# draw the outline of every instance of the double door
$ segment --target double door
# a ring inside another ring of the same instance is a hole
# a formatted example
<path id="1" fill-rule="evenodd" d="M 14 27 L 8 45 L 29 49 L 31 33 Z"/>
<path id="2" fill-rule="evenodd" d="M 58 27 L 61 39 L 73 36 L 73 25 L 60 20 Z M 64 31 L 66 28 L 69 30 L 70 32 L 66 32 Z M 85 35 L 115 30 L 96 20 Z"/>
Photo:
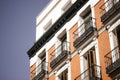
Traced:
<path id="1" fill-rule="evenodd" d="M 86 64 L 85 65 L 86 70 L 85 71 L 85 77 L 86 79 L 84 80 L 92 80 L 93 76 L 94 78 L 96 74 L 96 60 L 95 51 L 96 50 L 92 49 L 88 51 L 85 55 Z"/>

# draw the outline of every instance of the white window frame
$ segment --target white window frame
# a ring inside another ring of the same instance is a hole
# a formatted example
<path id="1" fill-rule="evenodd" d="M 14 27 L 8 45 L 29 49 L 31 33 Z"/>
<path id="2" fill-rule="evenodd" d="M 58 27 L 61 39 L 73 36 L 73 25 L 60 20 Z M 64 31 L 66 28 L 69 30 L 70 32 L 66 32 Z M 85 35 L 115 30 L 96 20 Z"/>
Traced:
<path id="1" fill-rule="evenodd" d="M 120 24 L 120 19 L 116 21 L 113 25 L 109 25 L 107 26 L 109 35 L 110 43 L 110 47 L 112 51 L 116 46 L 116 44 L 114 42 L 114 37 L 113 32 Z M 117 60 L 116 59 L 115 56 L 112 60 L 113 62 Z M 114 52 L 111 54 L 114 55 Z"/>

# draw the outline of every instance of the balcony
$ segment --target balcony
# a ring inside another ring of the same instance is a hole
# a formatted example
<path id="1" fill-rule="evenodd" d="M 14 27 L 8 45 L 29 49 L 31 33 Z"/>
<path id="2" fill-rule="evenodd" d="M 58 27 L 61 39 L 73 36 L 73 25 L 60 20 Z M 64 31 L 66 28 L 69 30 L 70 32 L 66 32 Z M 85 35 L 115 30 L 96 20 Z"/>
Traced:
<path id="1" fill-rule="evenodd" d="M 53 68 L 54 68 L 60 64 L 60 63 L 66 59 L 70 52 L 69 43 L 70 42 L 64 42 L 63 45 L 59 45 L 51 54 L 51 58 L 50 67 Z"/>
<path id="2" fill-rule="evenodd" d="M 101 67 L 95 64 L 91 66 L 91 67 L 86 70 L 81 74 L 74 79 L 76 80 L 102 80 L 101 71 Z"/>
<path id="3" fill-rule="evenodd" d="M 106 73 L 110 75 L 109 76 L 113 77 L 114 76 L 118 74 L 119 72 L 120 74 L 120 47 L 116 46 L 118 47 L 116 47 L 103 57 L 105 57 L 106 71 Z"/>
<path id="4" fill-rule="evenodd" d="M 115 15 L 119 15 L 120 11 L 120 0 L 110 0 L 106 1 L 100 8 L 100 11 L 102 15 L 101 17 L 101 21 L 104 23 L 108 22 L 109 21 L 115 17 L 117 16 Z"/>
<path id="5" fill-rule="evenodd" d="M 73 44 L 75 48 L 76 48 L 82 45 L 86 42 L 89 40 L 87 39 L 89 39 L 95 35 L 96 30 L 97 29 L 93 27 L 95 24 L 92 20 L 91 18 L 86 24 L 86 22 L 84 23 L 77 29 L 73 32 L 74 38 L 73 36 L 74 40 Z"/>
<path id="6" fill-rule="evenodd" d="M 89 0 L 83 0 L 85 1 L 81 0 L 76 0 L 76 2 L 63 14 L 61 16 L 48 30 L 48 31 L 45 32 L 41 37 L 32 47 L 27 53 L 30 59 L 31 58 L 36 54 L 36 52 L 44 46 L 57 32 L 58 31 L 70 20 L 74 17 L 78 10 L 82 8 Z"/>
<path id="7" fill-rule="evenodd" d="M 35 75 L 35 77 L 31 80 L 38 80 L 44 77 L 47 72 L 47 62 L 41 62 L 31 73 L 31 75 Z"/>

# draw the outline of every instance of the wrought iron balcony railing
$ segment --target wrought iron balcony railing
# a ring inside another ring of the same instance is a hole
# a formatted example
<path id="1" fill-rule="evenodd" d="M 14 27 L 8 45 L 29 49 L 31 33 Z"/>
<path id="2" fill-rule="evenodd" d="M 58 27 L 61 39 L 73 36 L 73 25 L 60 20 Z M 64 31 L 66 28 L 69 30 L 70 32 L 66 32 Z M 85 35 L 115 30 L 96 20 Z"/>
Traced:
<path id="1" fill-rule="evenodd" d="M 102 80 L 101 71 L 101 67 L 95 64 L 91 66 L 91 67 L 86 70 L 81 74 L 74 79 L 76 80 Z"/>
<path id="2" fill-rule="evenodd" d="M 31 75 L 36 76 L 31 80 L 38 80 L 42 77 L 47 73 L 47 64 L 48 66 L 47 62 L 44 61 L 40 63 L 31 73 Z"/>
<path id="3" fill-rule="evenodd" d="M 81 0 L 76 0 L 76 2 L 63 14 L 61 16 L 48 30 L 48 31 L 44 33 L 41 37 L 32 47 L 27 53 L 29 57 L 30 58 L 34 56 L 39 49 L 40 49 L 53 37 L 57 32 L 58 31 L 70 20 L 74 17 L 78 10 L 82 8 L 89 0 L 83 0 L 85 1 Z"/>
<path id="4" fill-rule="evenodd" d="M 95 26 L 95 22 L 93 21 L 96 19 L 90 18 L 90 20 L 89 20 L 86 22 L 85 22 L 78 28 L 73 32 L 74 37 L 72 38 L 74 38 L 74 42 L 72 43 L 74 43 L 74 47 L 76 47 L 81 46 L 85 41 L 86 43 L 86 39 L 87 40 L 93 36 L 96 30 L 97 29 L 93 26 Z"/>
<path id="5" fill-rule="evenodd" d="M 112 17 L 116 17 L 114 16 L 120 13 L 120 0 L 107 0 L 100 8 L 100 13 L 102 14 L 101 21 L 104 23 L 107 21 L 111 20 Z"/>
<path id="6" fill-rule="evenodd" d="M 106 73 L 109 74 L 110 74 L 119 68 L 120 70 L 120 47 L 118 46 L 116 47 L 107 54 L 104 56 L 105 60 L 106 68 Z"/>
<path id="7" fill-rule="evenodd" d="M 65 42 L 61 45 L 58 46 L 51 54 L 51 59 L 50 66 L 52 69 L 55 65 L 56 66 L 63 60 L 67 57 L 70 52 L 70 48 L 69 47 L 70 43 L 66 41 L 67 42 Z"/>

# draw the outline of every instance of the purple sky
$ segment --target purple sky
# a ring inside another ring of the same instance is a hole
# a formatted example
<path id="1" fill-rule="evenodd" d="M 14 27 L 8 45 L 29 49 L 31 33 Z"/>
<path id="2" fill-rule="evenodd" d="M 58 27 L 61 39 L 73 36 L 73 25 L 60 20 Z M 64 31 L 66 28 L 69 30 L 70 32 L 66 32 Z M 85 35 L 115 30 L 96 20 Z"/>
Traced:
<path id="1" fill-rule="evenodd" d="M 31 48 L 35 41 L 35 31 L 36 27 L 35 25 L 36 21 L 36 17 L 41 10 L 41 9 L 45 7 L 49 0 L 0 0 L 0 80 L 29 80 L 29 59 L 27 53 L 27 51 Z"/>

